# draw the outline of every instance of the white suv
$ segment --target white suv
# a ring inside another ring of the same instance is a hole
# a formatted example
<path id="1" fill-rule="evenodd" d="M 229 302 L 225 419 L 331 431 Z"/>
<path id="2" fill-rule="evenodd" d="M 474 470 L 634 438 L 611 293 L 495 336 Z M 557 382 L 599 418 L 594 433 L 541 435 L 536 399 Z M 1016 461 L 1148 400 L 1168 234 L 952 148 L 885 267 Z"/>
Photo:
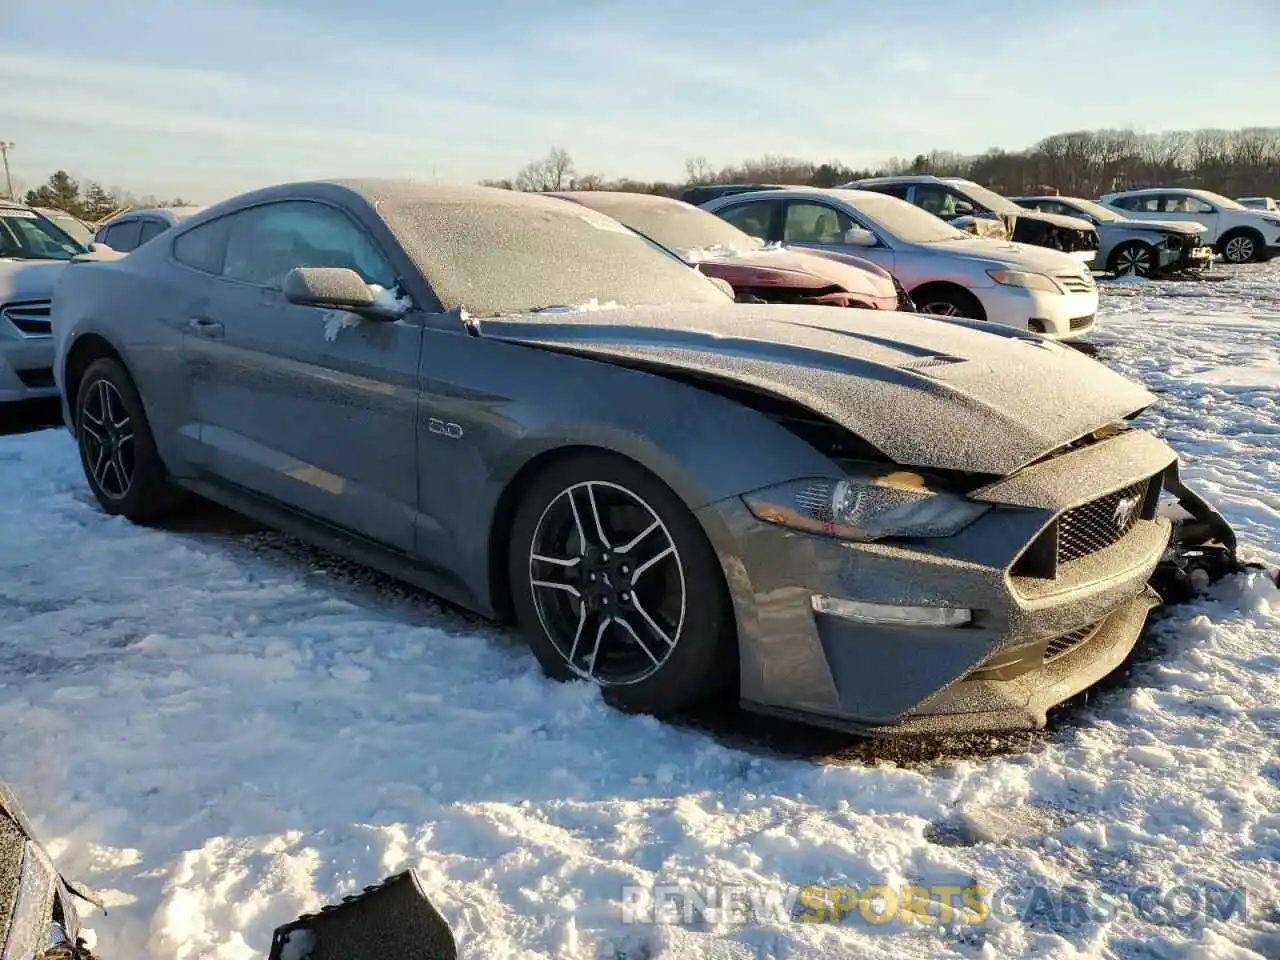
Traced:
<path id="1" fill-rule="evenodd" d="M 1188 221 L 1202 224 L 1204 228 L 1204 242 L 1213 246 L 1228 263 L 1261 262 L 1280 252 L 1280 214 L 1248 208 L 1224 196 L 1205 190 L 1174 188 L 1150 188 L 1106 194 L 1098 199 L 1100 203 L 1134 219 Z"/>

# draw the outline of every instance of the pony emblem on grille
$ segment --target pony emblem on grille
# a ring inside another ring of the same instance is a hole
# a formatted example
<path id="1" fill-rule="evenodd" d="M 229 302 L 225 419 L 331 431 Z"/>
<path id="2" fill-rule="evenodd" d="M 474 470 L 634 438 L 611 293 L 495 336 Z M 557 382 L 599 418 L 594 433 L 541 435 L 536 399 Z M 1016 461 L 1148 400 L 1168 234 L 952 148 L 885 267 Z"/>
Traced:
<path id="1" fill-rule="evenodd" d="M 1137 495 L 1118 500 L 1113 511 L 1113 517 L 1117 529 L 1126 530 L 1141 499 Z"/>

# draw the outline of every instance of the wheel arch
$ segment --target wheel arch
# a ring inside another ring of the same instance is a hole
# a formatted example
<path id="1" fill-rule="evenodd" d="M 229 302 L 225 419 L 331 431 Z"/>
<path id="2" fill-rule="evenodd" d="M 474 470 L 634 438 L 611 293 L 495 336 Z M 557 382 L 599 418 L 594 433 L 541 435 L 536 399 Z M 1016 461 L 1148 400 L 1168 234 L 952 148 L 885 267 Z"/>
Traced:
<path id="1" fill-rule="evenodd" d="M 77 336 L 72 343 L 63 362 L 61 372 L 63 393 L 70 418 L 70 425 L 74 431 L 75 412 L 74 408 L 83 376 L 93 362 L 99 359 L 107 358 L 115 360 L 128 370 L 128 366 L 121 351 L 107 338 L 96 332 L 86 332 Z"/>
<path id="2" fill-rule="evenodd" d="M 645 445 L 639 450 L 632 444 L 611 443 L 601 438 L 579 438 L 527 451 L 500 489 L 490 518 L 486 552 L 487 598 L 490 607 L 501 620 L 509 620 L 513 613 L 508 567 L 511 530 L 524 493 L 536 477 L 564 460 L 590 453 L 613 456 L 633 463 L 667 486 L 696 517 L 698 508 L 707 502 L 707 497 L 694 477 L 672 460 Z"/>
<path id="3" fill-rule="evenodd" d="M 1260 230 L 1254 227 L 1241 225 L 1229 229 L 1222 234 L 1214 246 L 1217 253 L 1225 256 L 1225 249 L 1231 239 L 1241 236 L 1248 236 L 1255 242 L 1255 261 L 1265 250 L 1265 238 Z"/>
<path id="4" fill-rule="evenodd" d="M 968 288 L 956 282 L 947 280 L 933 280 L 921 284 L 909 290 L 909 294 L 919 309 L 928 302 L 926 298 L 930 295 L 937 295 L 943 293 L 964 300 L 974 307 L 977 315 L 973 319 L 986 321 L 987 316 L 986 311 L 979 298 Z"/>

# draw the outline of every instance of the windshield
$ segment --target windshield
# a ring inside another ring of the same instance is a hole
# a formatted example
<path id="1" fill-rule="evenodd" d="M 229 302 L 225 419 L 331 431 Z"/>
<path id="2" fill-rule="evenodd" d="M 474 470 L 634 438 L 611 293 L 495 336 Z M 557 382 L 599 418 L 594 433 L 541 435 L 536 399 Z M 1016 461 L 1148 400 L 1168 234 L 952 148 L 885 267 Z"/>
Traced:
<path id="1" fill-rule="evenodd" d="M 640 306 L 731 303 L 733 299 L 700 272 L 613 219 L 573 202 L 512 192 L 457 188 L 448 193 L 410 188 L 379 199 L 378 212 L 422 272 L 445 309 L 462 308 L 479 317 L 531 312 L 548 308 L 588 309 L 593 305 Z"/>
<path id="2" fill-rule="evenodd" d="M 905 201 L 885 195 L 852 195 L 845 193 L 840 198 L 875 227 L 901 242 L 917 244 L 960 239 L 973 239 L 972 235 L 960 230 L 931 214 Z"/>
<path id="3" fill-rule="evenodd" d="M 1128 219 L 1114 211 L 1110 210 L 1095 202 L 1083 199 L 1072 198 L 1068 205 L 1092 216 L 1097 220 L 1105 222 L 1116 222 Z"/>
<path id="4" fill-rule="evenodd" d="M 0 259 L 39 260 L 69 260 L 75 256 L 86 252 L 86 248 L 77 242 L 49 221 L 30 210 L 11 208 L 0 208 Z"/>
<path id="5" fill-rule="evenodd" d="M 71 215 L 58 211 L 42 211 L 47 219 L 51 221 L 74 240 L 85 247 L 93 241 L 93 233 L 86 225 Z"/>
<path id="6" fill-rule="evenodd" d="M 993 212 L 1002 213 L 1018 214 L 1024 210 L 1012 201 L 974 182 L 963 180 L 952 181 L 953 186 L 970 198 Z"/>
<path id="7" fill-rule="evenodd" d="M 711 252 L 741 252 L 758 250 L 765 246 L 763 242 L 711 213 L 679 201 L 656 198 L 640 198 L 600 191 L 598 196 L 575 197 L 576 202 L 609 216 L 668 249 L 676 251 L 687 260 L 696 260 Z"/>

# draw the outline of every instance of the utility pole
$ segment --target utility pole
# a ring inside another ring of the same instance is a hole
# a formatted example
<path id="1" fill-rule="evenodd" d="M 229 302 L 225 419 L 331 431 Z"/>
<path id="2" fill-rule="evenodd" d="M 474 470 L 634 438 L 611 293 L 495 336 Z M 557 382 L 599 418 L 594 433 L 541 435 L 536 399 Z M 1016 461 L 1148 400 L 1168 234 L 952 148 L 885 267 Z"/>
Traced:
<path id="1" fill-rule="evenodd" d="M 6 197 L 11 200 L 13 199 L 13 190 L 9 167 L 9 153 L 16 145 L 12 142 L 8 142 L 0 141 L 0 154 L 3 158 L 3 162 L 6 185 Z"/>

